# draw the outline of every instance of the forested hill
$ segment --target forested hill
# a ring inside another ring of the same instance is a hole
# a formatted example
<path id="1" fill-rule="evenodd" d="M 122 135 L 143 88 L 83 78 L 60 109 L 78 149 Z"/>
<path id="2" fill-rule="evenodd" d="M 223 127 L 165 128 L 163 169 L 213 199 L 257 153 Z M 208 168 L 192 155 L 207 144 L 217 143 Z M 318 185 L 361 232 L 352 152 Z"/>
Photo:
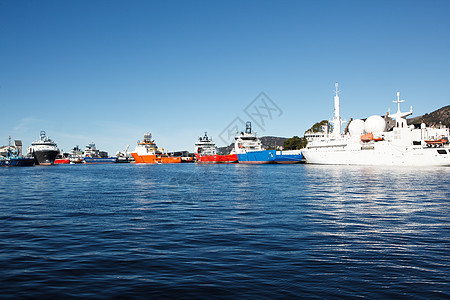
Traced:
<path id="1" fill-rule="evenodd" d="M 423 121 L 424 122 L 428 125 L 436 124 L 440 124 L 445 125 L 448 127 L 450 126 L 450 105 L 441 108 L 428 114 L 428 113 L 424 114 L 424 115 L 408 119 L 407 120 L 408 124 L 420 125 Z"/>

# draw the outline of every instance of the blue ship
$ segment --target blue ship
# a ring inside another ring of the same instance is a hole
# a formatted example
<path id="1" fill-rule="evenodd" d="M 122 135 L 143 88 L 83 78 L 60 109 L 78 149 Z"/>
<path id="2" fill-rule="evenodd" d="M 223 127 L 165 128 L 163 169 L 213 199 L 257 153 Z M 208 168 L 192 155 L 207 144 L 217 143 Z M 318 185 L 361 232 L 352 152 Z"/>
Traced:
<path id="1" fill-rule="evenodd" d="M 301 151 L 291 150 L 287 151 L 265 150 L 259 151 L 252 151 L 240 154 L 237 155 L 239 163 L 255 164 L 272 163 L 287 164 L 300 163 L 303 157 L 302 156 Z"/>
<path id="2" fill-rule="evenodd" d="M 87 164 L 95 164 L 112 163 L 116 163 L 117 159 L 116 157 L 84 157 L 84 162 Z"/>
<path id="3" fill-rule="evenodd" d="M 251 122 L 246 122 L 246 131 L 241 133 L 235 137 L 235 147 L 234 152 L 237 154 L 239 163 L 254 164 L 259 164 L 274 163 L 287 164 L 300 163 L 302 160 L 302 154 L 300 150 L 289 150 L 285 151 L 269 150 L 264 150 L 261 142 L 257 135 L 252 133 Z"/>
<path id="4" fill-rule="evenodd" d="M 34 158 L 30 157 L 25 157 L 19 156 L 19 150 L 17 149 L 14 150 L 8 149 L 6 158 L 1 158 L 0 161 L 0 166 L 34 166 L 35 162 Z"/>

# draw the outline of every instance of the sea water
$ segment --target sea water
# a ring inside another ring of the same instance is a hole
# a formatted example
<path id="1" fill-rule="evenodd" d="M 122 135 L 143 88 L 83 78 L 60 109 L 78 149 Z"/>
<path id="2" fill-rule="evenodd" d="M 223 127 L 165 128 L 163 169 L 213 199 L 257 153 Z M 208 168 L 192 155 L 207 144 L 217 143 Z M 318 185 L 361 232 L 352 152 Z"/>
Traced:
<path id="1" fill-rule="evenodd" d="M 450 225 L 449 220 L 450 168 L 406 168 L 298 165 L 203 165 L 189 164 L 155 165 L 111 164 L 107 165 L 63 165 L 46 167 L 0 168 L 0 297 L 59 298 L 63 297 L 98 298 L 209 298 L 214 297 L 237 298 L 331 298 L 354 297 L 383 298 L 450 298 Z"/>

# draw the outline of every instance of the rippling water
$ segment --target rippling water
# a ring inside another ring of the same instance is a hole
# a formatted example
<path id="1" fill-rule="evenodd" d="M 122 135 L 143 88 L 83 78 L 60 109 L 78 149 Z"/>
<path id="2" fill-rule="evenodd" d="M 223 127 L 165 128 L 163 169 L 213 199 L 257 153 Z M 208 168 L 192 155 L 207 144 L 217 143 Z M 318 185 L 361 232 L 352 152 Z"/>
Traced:
<path id="1" fill-rule="evenodd" d="M 112 165 L 74 165 L 0 169 L 0 296 L 5 297 L 82 297 L 109 298 L 116 297 L 191 298 L 212 297 L 280 298 L 293 297 L 315 298 L 354 297 L 385 298 L 450 298 L 450 228 L 449 224 L 450 168 L 391 168 L 299 165 L 136 165 L 116 164 Z"/>

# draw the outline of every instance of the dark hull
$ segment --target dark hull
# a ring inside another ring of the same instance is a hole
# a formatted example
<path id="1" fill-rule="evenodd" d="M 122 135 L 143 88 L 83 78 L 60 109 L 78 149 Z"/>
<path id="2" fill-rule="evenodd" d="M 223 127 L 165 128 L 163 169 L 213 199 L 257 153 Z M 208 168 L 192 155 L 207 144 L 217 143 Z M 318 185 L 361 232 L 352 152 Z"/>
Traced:
<path id="1" fill-rule="evenodd" d="M 18 158 L 10 158 L 5 160 L 1 160 L 0 162 L 0 166 L 32 166 L 36 163 L 35 162 L 33 158 L 26 158 L 20 157 Z"/>
<path id="2" fill-rule="evenodd" d="M 95 164 L 112 163 L 116 163 L 116 159 L 117 160 L 115 157 L 101 158 L 97 158 L 85 157 L 84 160 L 85 163 L 88 164 Z"/>
<path id="3" fill-rule="evenodd" d="M 59 152 L 55 150 L 49 150 L 45 151 L 35 151 L 33 154 L 35 161 L 36 165 L 53 165 L 57 155 L 58 155 Z"/>
<path id="4" fill-rule="evenodd" d="M 9 162 L 8 165 L 11 166 L 32 166 L 36 163 L 35 162 L 33 158 L 13 158 L 8 161 Z"/>

